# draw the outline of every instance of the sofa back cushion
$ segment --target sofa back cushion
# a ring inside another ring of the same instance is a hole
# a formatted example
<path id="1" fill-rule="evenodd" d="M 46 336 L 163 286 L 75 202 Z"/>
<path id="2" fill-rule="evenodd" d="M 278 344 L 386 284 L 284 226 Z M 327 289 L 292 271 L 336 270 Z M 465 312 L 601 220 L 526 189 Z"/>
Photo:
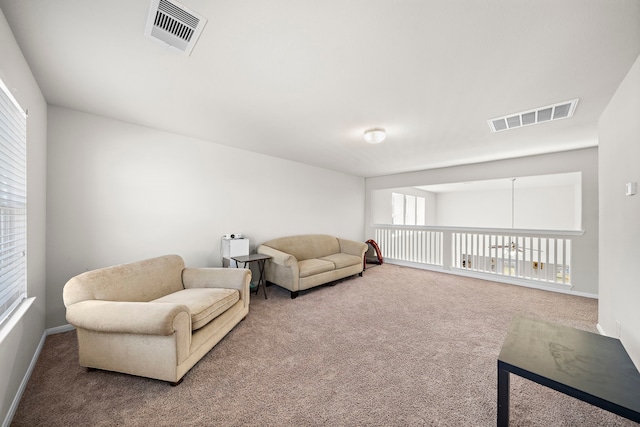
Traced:
<path id="1" fill-rule="evenodd" d="M 278 250 L 293 255 L 299 261 L 316 258 L 321 258 L 336 253 L 340 253 L 340 246 L 337 238 L 329 235 L 322 235 L 317 234 L 313 235 L 303 235 L 283 237 L 267 242 L 263 244 Z"/>
<path id="2" fill-rule="evenodd" d="M 182 282 L 182 271 L 185 267 L 183 259 L 177 255 L 168 255 L 161 257 L 89 271 L 76 276 L 68 281 L 63 290 L 63 297 L 65 306 L 84 300 L 103 300 L 114 301 L 147 302 L 184 289 Z"/>

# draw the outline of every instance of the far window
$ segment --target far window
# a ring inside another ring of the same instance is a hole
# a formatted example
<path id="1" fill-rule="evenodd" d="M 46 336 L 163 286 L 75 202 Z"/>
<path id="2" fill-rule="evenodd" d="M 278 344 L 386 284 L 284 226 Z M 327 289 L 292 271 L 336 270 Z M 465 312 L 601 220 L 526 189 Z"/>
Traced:
<path id="1" fill-rule="evenodd" d="M 26 297 L 26 115 L 22 110 L 5 85 L 0 80 L 0 322 L 4 321 L 15 307 Z"/>
<path id="2" fill-rule="evenodd" d="M 425 198 L 421 197 L 417 197 L 416 200 L 416 210 L 417 214 L 416 219 L 416 225 L 426 225 L 426 219 L 425 221 L 426 211 L 426 205 Z"/>
<path id="3" fill-rule="evenodd" d="M 426 208 L 425 198 L 416 196 L 397 193 L 392 193 L 392 223 L 398 225 L 425 225 L 425 206 Z"/>

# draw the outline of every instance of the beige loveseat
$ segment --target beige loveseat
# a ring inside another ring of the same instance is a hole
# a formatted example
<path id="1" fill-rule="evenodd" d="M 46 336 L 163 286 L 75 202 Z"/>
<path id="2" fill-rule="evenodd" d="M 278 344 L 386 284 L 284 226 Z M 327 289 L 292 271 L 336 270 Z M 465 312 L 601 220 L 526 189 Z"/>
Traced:
<path id="1" fill-rule="evenodd" d="M 183 259 L 175 254 L 86 272 L 69 280 L 62 291 L 68 323 L 76 327 L 79 347 L 79 362 L 81 366 L 125 373 L 167 381 L 175 385 L 182 381 L 182 377 L 237 324 L 248 315 L 251 272 L 246 269 L 200 268 L 185 268 Z"/>
<path id="2" fill-rule="evenodd" d="M 364 255 L 368 248 L 366 243 L 359 242 L 338 238 L 328 235 L 319 235 L 303 235 L 283 237 L 266 242 L 259 246 L 256 252 L 273 257 L 265 263 L 265 278 L 268 283 L 276 284 L 290 291 L 292 299 L 296 298 L 300 291 L 358 274 L 361 276 L 364 268 Z"/>

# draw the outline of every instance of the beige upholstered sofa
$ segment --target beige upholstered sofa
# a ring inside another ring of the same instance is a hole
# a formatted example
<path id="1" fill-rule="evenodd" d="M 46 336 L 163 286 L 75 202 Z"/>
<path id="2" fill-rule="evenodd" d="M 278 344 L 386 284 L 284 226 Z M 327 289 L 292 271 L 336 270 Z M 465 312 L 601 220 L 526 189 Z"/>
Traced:
<path id="1" fill-rule="evenodd" d="M 182 377 L 237 324 L 247 316 L 249 307 L 249 287 L 252 273 L 247 269 L 197 268 L 185 268 L 183 259 L 175 254 L 87 272 L 70 279 L 64 287 L 63 296 L 68 323 L 76 327 L 79 347 L 79 362 L 81 366 L 125 373 L 167 381 L 175 385 L 182 381 Z"/>
<path id="2" fill-rule="evenodd" d="M 328 235 L 300 235 L 279 238 L 264 243 L 256 249 L 258 253 L 273 257 L 265 263 L 265 278 L 268 283 L 276 284 L 290 291 L 292 299 L 297 297 L 300 291 L 358 274 L 361 276 L 364 268 L 364 256 L 369 246 L 365 243 L 338 238 Z"/>

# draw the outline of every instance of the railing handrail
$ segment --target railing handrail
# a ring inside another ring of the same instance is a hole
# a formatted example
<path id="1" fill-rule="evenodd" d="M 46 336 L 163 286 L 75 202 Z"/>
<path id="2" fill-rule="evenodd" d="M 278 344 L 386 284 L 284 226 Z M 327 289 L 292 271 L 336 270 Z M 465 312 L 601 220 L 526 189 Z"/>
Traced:
<path id="1" fill-rule="evenodd" d="M 486 234 L 498 234 L 502 235 L 551 237 L 560 236 L 582 236 L 586 232 L 583 230 L 549 230 L 529 229 L 507 228 L 493 228 L 471 227 L 439 226 L 406 225 L 384 224 L 374 224 L 369 227 L 376 230 L 376 228 L 391 229 L 421 230 L 434 231 L 447 231 Z"/>

